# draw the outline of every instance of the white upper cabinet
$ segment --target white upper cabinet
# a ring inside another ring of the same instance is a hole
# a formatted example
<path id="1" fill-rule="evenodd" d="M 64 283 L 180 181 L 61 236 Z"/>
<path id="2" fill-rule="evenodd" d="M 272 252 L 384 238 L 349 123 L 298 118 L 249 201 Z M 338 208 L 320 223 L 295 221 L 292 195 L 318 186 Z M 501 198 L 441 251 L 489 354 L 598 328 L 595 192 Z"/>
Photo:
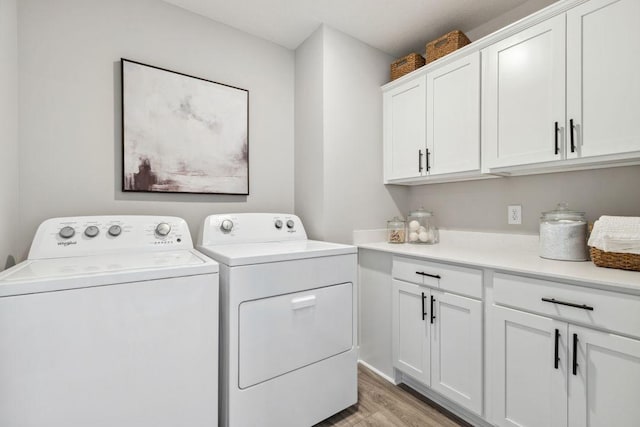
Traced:
<path id="1" fill-rule="evenodd" d="M 565 116 L 565 16 L 559 15 L 494 44 L 483 50 L 483 141 L 484 167 L 493 168 L 551 161 L 563 158 L 563 135 Z"/>
<path id="2" fill-rule="evenodd" d="M 463 58 L 427 73 L 427 113 L 426 117 L 427 147 L 425 166 L 428 175 L 436 175 L 480 170 L 480 52 L 475 52 Z"/>
<path id="3" fill-rule="evenodd" d="M 640 114 L 640 59 L 632 52 L 640 37 L 640 0 L 593 0 L 579 3 L 566 12 L 549 18 L 514 35 L 499 41 L 483 50 L 483 100 L 482 113 L 483 135 L 483 171 L 496 173 L 526 171 L 542 172 L 564 170 L 611 164 L 637 164 L 640 159 L 640 128 L 633 123 Z"/>
<path id="4" fill-rule="evenodd" d="M 640 59 L 635 51 L 640 40 L 640 0 L 592 0 L 567 11 L 567 128 L 569 132 L 573 123 L 573 147 L 571 147 L 571 133 L 569 133 L 569 152 L 573 151 L 581 157 L 586 157 L 622 153 L 640 150 L 640 127 L 637 122 L 640 115 Z"/>
<path id="5" fill-rule="evenodd" d="M 640 164 L 640 127 L 636 123 L 640 114 L 640 58 L 634 51 L 640 38 L 640 0 L 562 0 L 533 15 L 426 66 L 399 80 L 383 87 L 384 111 L 384 182 L 388 184 L 418 184 L 476 179 L 502 175 L 538 173 Z"/>
<path id="6" fill-rule="evenodd" d="M 384 182 L 388 184 L 389 180 L 409 178 L 422 176 L 424 171 L 425 137 L 426 81 L 425 76 L 419 76 L 383 93 L 384 177 Z"/>
<path id="7" fill-rule="evenodd" d="M 384 157 L 384 183 L 416 184 L 480 178 L 480 52 L 476 52 L 417 72 L 416 76 L 400 83 L 392 83 L 383 89 Z"/>

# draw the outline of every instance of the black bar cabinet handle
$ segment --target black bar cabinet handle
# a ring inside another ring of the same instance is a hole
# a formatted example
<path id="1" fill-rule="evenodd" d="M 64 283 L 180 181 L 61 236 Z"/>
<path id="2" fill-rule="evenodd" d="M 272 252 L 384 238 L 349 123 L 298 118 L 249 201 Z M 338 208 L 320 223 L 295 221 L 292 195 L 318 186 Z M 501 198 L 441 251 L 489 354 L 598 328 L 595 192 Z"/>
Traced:
<path id="1" fill-rule="evenodd" d="M 425 299 L 426 297 L 423 291 L 422 293 L 422 320 L 425 320 L 425 314 L 426 316 L 425 307 Z"/>
<path id="2" fill-rule="evenodd" d="M 434 304 L 435 300 L 434 296 L 431 296 L 431 302 L 430 306 L 431 312 L 431 324 L 433 324 L 436 316 L 435 317 L 434 310 Z"/>
<path id="3" fill-rule="evenodd" d="M 558 134 L 559 128 L 557 120 L 554 125 L 554 131 L 555 149 L 555 155 L 558 155 L 559 153 L 559 149 Z"/>
<path id="4" fill-rule="evenodd" d="M 555 329 L 555 342 L 554 363 L 554 368 L 558 370 L 559 362 L 559 342 L 560 334 L 559 329 Z"/>
<path id="5" fill-rule="evenodd" d="M 544 302 L 547 302 L 555 304 L 578 308 L 590 311 L 594 311 L 594 307 L 589 306 L 585 304 L 579 304 L 561 301 L 557 300 L 553 298 L 544 298 L 540 299 Z"/>
<path id="6" fill-rule="evenodd" d="M 578 336 L 574 332 L 573 337 L 573 375 L 577 375 L 577 370 L 578 366 L 577 359 L 577 352 Z"/>
<path id="7" fill-rule="evenodd" d="M 570 148 L 572 153 L 575 152 L 576 148 L 574 138 L 574 123 L 573 119 L 570 119 Z"/>
<path id="8" fill-rule="evenodd" d="M 424 276 L 433 277 L 431 278 L 441 279 L 441 277 L 440 275 L 436 275 L 423 272 L 416 271 L 416 274 Z"/>
<path id="9" fill-rule="evenodd" d="M 420 174 L 421 173 L 423 169 L 422 164 L 422 157 L 423 155 L 422 150 L 419 150 L 419 166 L 418 170 Z"/>
<path id="10" fill-rule="evenodd" d="M 430 170 L 430 165 L 429 158 L 430 154 L 429 149 L 426 149 L 426 171 L 429 172 Z"/>

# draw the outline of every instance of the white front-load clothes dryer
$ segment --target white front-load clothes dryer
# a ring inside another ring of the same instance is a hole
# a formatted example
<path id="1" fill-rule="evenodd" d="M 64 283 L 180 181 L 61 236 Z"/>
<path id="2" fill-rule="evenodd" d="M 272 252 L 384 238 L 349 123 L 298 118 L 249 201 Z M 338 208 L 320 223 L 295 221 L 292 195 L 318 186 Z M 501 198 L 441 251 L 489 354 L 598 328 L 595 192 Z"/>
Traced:
<path id="1" fill-rule="evenodd" d="M 199 239 L 198 249 L 220 263 L 221 362 L 220 373 L 221 388 L 220 425 L 234 427 L 300 427 L 311 426 L 357 402 L 356 290 L 357 260 L 356 248 L 352 246 L 308 240 L 300 219 L 296 215 L 246 213 L 242 214 L 213 215 L 206 218 Z"/>
<path id="2" fill-rule="evenodd" d="M 95 216 L 50 219 L 42 223 L 37 231 L 27 260 L 0 273 L 0 427 L 211 427 L 217 425 L 218 309 L 218 264 L 194 250 L 187 224 L 181 218 L 145 216 Z"/>

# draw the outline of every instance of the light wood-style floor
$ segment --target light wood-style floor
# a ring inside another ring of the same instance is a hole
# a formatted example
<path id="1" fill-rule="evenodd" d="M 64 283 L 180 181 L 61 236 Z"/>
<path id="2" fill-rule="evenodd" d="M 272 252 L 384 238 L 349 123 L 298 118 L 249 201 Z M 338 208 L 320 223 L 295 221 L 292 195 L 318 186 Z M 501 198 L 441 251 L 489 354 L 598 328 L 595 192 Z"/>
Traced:
<path id="1" fill-rule="evenodd" d="M 358 377 L 358 403 L 316 425 L 315 427 L 339 426 L 344 427 L 457 427 L 459 426 L 470 427 L 470 425 L 408 387 L 403 385 L 395 386 L 359 364 Z"/>

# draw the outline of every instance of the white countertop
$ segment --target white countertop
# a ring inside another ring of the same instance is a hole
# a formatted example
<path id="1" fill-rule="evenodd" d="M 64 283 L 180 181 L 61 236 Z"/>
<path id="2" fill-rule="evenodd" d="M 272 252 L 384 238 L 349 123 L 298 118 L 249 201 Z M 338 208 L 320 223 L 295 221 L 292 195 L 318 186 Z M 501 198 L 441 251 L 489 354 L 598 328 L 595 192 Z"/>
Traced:
<path id="1" fill-rule="evenodd" d="M 378 230 L 354 232 L 354 242 L 360 248 L 425 259 L 473 266 L 506 272 L 536 276 L 546 279 L 575 282 L 589 286 L 626 292 L 640 295 L 640 272 L 597 267 L 591 261 L 581 262 L 560 261 L 544 259 L 538 256 L 538 236 L 466 231 L 440 230 L 440 243 L 432 245 L 408 244 L 393 244 L 379 241 L 385 235 Z"/>

